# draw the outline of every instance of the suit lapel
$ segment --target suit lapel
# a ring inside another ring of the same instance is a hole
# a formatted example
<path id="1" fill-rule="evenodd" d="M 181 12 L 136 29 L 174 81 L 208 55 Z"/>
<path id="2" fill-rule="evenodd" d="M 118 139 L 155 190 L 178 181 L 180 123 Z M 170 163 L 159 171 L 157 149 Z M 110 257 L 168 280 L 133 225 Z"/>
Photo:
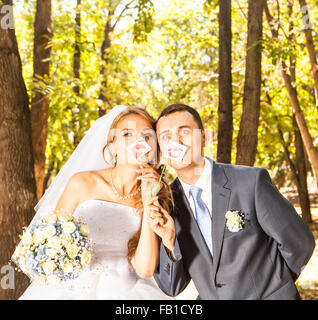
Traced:
<path id="1" fill-rule="evenodd" d="M 209 159 L 213 167 L 212 174 L 212 234 L 213 256 L 213 261 L 214 271 L 216 271 L 218 266 L 221 251 L 222 247 L 225 228 L 225 214 L 228 209 L 229 202 L 231 191 L 230 186 L 230 182 L 225 173 L 224 169 L 222 165 Z"/>
<path id="2" fill-rule="evenodd" d="M 187 233 L 188 237 L 191 237 L 194 242 L 194 248 L 199 248 L 200 252 L 200 256 L 197 256 L 196 262 L 199 266 L 203 262 L 207 263 L 210 266 L 206 269 L 211 270 L 213 266 L 212 259 L 210 252 L 207 246 L 199 228 L 196 221 L 192 210 L 187 199 L 182 186 L 178 178 L 172 183 L 171 186 L 174 192 L 174 197 L 176 204 L 178 208 L 177 213 L 177 217 L 180 222 L 182 226 L 182 230 Z"/>

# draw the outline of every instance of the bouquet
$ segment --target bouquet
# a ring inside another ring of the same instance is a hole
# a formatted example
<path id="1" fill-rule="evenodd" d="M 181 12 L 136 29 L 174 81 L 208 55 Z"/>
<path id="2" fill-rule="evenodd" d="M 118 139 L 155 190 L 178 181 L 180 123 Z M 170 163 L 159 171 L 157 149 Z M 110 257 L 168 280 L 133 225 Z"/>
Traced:
<path id="1" fill-rule="evenodd" d="M 20 236 L 21 240 L 12 256 L 12 260 L 30 279 L 38 284 L 49 284 L 56 285 L 64 281 L 78 277 L 79 273 L 89 265 L 92 257 L 92 245 L 91 241 L 88 237 L 89 231 L 89 227 L 85 225 L 82 219 L 67 215 L 49 214 L 51 215 L 42 218 L 24 229 L 23 235 Z"/>

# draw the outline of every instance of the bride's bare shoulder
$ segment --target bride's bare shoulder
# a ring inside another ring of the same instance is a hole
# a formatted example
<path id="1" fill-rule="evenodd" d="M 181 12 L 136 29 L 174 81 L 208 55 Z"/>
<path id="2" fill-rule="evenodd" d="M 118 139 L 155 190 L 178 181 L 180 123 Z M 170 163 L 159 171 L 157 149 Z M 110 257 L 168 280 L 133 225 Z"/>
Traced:
<path id="1" fill-rule="evenodd" d="M 70 179 L 70 184 L 74 185 L 72 186 L 77 186 L 81 187 L 86 186 L 90 186 L 95 183 L 96 183 L 96 174 L 93 172 L 95 171 L 81 171 L 83 172 L 78 172 L 73 175 Z"/>
<path id="2" fill-rule="evenodd" d="M 105 182 L 108 182 L 110 174 L 109 170 L 107 169 L 103 169 L 105 170 L 96 170 L 79 172 L 74 174 L 71 178 L 72 182 L 71 182 L 73 185 L 82 187 L 85 186 L 91 188 L 101 181 L 102 179 L 104 183 Z"/>
<path id="3" fill-rule="evenodd" d="M 89 192 L 94 186 L 94 179 L 92 175 L 87 171 L 82 171 L 84 172 L 79 172 L 72 175 L 69 180 L 56 206 L 56 210 L 62 210 L 65 212 L 73 212 L 78 204 Z"/>

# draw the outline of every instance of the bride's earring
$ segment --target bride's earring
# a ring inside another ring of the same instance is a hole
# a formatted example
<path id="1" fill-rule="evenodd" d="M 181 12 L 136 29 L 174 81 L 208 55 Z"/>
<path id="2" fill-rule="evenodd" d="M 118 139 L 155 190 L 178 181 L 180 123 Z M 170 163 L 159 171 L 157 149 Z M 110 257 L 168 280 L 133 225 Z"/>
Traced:
<path id="1" fill-rule="evenodd" d="M 115 166 L 117 162 L 117 155 L 116 152 L 113 156 L 112 154 L 112 165 Z"/>
<path id="2" fill-rule="evenodd" d="M 114 167 L 117 161 L 117 154 L 112 154 L 112 152 L 111 152 L 109 147 L 107 146 L 105 146 L 103 150 L 103 158 L 105 162 L 105 163 L 109 165 L 110 164 Z"/>

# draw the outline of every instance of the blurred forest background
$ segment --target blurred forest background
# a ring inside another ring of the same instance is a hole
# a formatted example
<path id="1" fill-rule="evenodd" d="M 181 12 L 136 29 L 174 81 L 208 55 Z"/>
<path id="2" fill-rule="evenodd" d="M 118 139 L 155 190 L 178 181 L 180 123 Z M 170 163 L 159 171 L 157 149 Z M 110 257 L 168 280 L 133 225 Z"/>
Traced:
<path id="1" fill-rule="evenodd" d="M 185 103 L 197 109 L 214 139 L 206 149 L 206 155 L 221 162 L 263 167 L 269 170 L 273 180 L 280 190 L 295 206 L 317 237 L 318 201 L 317 189 L 318 177 L 318 0 L 103 0 L 99 1 L 81 0 L 0 0 L 0 268 L 7 264 L 16 245 L 23 226 L 28 225 L 34 213 L 33 208 L 90 126 L 92 122 L 118 104 L 142 106 L 156 118 L 162 109 L 172 103 Z M 304 298 L 313 299 L 318 297 L 318 256 L 317 249 L 298 284 Z M 17 272 L 16 290 L 0 288 L 0 299 L 14 299 L 22 293 L 28 282 Z M 1 269 L 0 278 L 6 273 Z"/>

